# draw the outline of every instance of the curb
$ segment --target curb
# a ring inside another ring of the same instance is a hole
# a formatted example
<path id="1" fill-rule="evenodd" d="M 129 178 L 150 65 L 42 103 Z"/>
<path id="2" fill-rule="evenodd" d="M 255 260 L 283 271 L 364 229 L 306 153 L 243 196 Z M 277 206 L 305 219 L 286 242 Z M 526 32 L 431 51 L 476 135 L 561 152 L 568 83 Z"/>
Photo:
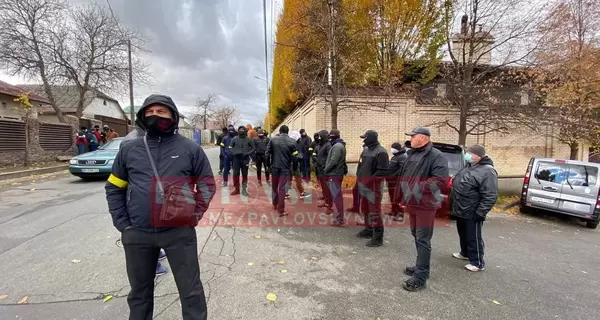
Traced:
<path id="1" fill-rule="evenodd" d="M 25 177 L 40 174 L 52 173 L 62 171 L 68 169 L 68 163 L 63 165 L 55 166 L 36 169 L 31 169 L 11 172 L 5 173 L 0 173 L 0 180 L 5 180 Z"/>

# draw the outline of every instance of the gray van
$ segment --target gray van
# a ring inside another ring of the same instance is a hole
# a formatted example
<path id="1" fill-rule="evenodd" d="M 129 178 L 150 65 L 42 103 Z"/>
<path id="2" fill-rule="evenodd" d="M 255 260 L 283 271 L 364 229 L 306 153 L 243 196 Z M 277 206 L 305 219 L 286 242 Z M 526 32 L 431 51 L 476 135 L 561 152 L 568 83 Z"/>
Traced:
<path id="1" fill-rule="evenodd" d="M 600 189 L 599 178 L 600 164 L 580 161 L 545 158 L 531 158 L 524 178 L 520 202 L 521 212 L 528 212 L 534 209 L 545 210 L 580 218 L 586 222 L 586 227 L 596 229 L 600 219 Z"/>

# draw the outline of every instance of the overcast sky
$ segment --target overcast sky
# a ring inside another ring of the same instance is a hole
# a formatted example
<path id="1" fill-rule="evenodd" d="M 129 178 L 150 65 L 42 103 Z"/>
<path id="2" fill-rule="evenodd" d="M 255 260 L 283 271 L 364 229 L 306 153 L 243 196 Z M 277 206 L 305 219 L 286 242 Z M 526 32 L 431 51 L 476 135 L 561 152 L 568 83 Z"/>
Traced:
<path id="1" fill-rule="evenodd" d="M 233 105 L 241 112 L 241 123 L 253 123 L 257 120 L 263 120 L 267 109 L 264 57 L 263 4 L 262 0 L 109 0 L 114 13 L 126 24 L 146 32 L 152 41 L 147 48 L 152 52 L 144 56 L 151 64 L 151 73 L 156 79 L 153 88 L 134 87 L 136 104 L 140 104 L 149 93 L 163 93 L 171 96 L 185 114 L 199 97 L 205 97 L 211 92 L 219 95 L 218 104 Z M 268 28 L 275 28 L 276 16 L 282 7 L 283 0 L 267 0 L 267 20 Z M 13 84 L 24 83 L 22 79 L 10 77 L 0 71 L 0 79 Z M 88 2 L 87 0 L 68 0 L 71 4 L 76 5 Z M 268 40 L 271 45 L 275 33 L 268 29 Z M 121 106 L 128 106 L 128 97 L 122 97 Z M 95 0 L 101 4 L 106 5 L 107 0 Z M 273 23 L 270 22 L 273 10 Z M 272 11 L 270 3 L 274 3 Z M 272 55 L 269 51 L 270 60 Z"/>

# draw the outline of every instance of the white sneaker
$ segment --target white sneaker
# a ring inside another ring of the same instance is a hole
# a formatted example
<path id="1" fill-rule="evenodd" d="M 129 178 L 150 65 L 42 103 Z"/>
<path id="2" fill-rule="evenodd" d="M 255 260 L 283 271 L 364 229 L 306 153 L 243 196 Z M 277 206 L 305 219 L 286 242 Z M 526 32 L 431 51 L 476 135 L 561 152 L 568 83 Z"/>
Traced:
<path id="1" fill-rule="evenodd" d="M 462 260 L 468 260 L 468 257 L 461 256 L 463 255 L 460 253 L 453 253 L 452 256 L 457 259 Z"/>
<path id="2" fill-rule="evenodd" d="M 486 268 L 479 268 L 471 264 L 467 264 L 466 266 L 465 264 L 465 268 L 468 270 L 472 272 L 477 272 L 482 271 Z"/>

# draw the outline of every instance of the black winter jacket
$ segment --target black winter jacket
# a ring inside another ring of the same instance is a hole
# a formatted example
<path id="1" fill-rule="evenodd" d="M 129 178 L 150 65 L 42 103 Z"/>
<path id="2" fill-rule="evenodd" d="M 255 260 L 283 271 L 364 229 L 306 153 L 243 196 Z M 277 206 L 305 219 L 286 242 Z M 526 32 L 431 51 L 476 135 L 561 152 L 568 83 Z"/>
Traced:
<path id="1" fill-rule="evenodd" d="M 380 184 L 386 176 L 388 171 L 388 165 L 389 159 L 388 154 L 384 147 L 381 146 L 379 142 L 375 142 L 364 149 L 359 160 L 357 171 L 357 177 L 359 184 L 359 192 L 362 194 L 367 194 L 364 192 L 375 191 L 379 191 Z"/>
<path id="2" fill-rule="evenodd" d="M 332 147 L 327 133 L 326 131 L 323 131 L 319 133 L 319 134 L 321 138 L 321 142 L 319 145 L 318 149 L 316 163 L 317 161 L 317 171 L 319 175 L 323 175 L 329 151 Z"/>
<path id="3" fill-rule="evenodd" d="M 460 170 L 455 176 L 453 180 L 450 202 L 452 215 L 460 218 L 469 219 L 485 220 L 486 216 L 496 202 L 498 197 L 498 175 L 493 165 L 493 161 L 488 157 L 484 157 L 478 163 L 470 165 Z"/>
<path id="4" fill-rule="evenodd" d="M 309 150 L 310 147 L 312 143 L 312 139 L 308 136 L 304 136 L 297 140 L 297 149 L 299 153 L 298 157 L 302 158 L 309 159 L 312 153 L 312 150 Z"/>
<path id="5" fill-rule="evenodd" d="M 346 156 L 346 152 L 345 143 L 342 139 L 338 139 L 332 142 L 332 146 L 327 156 L 323 174 L 327 176 L 334 176 L 341 177 L 347 174 Z"/>
<path id="6" fill-rule="evenodd" d="M 404 148 L 400 149 L 398 153 L 394 154 L 390 160 L 388 166 L 388 171 L 387 175 L 388 177 L 388 181 L 394 182 L 396 181 L 398 176 L 400 175 L 402 167 L 407 158 L 406 150 L 407 149 Z"/>
<path id="7" fill-rule="evenodd" d="M 270 140 L 269 138 L 265 136 L 266 137 L 256 137 L 252 138 L 255 147 L 255 151 L 257 155 L 262 155 L 266 154 L 267 146 Z"/>
<path id="8" fill-rule="evenodd" d="M 296 149 L 296 142 L 286 134 L 280 134 L 280 135 L 273 137 L 267 147 L 266 155 L 270 158 L 271 168 L 276 169 L 291 170 L 289 169 L 295 170 L 296 168 L 297 161 L 294 161 L 296 156 L 298 155 L 298 151 Z"/>
<path id="9" fill-rule="evenodd" d="M 253 140 L 246 136 L 242 137 L 238 135 L 232 139 L 231 144 L 229 147 L 231 150 L 234 157 L 242 157 L 246 158 L 254 154 L 255 150 L 255 146 Z"/>
<path id="10" fill-rule="evenodd" d="M 433 147 L 431 142 L 425 146 L 420 148 L 412 148 L 407 151 L 407 158 L 401 170 L 400 178 L 397 183 L 396 192 L 402 194 L 402 203 L 409 207 L 426 210 L 433 210 L 437 209 L 441 206 L 442 198 L 442 193 L 447 190 L 447 183 L 449 180 L 448 162 L 443 155 L 441 151 Z M 399 199 L 398 193 L 396 198 Z"/>

